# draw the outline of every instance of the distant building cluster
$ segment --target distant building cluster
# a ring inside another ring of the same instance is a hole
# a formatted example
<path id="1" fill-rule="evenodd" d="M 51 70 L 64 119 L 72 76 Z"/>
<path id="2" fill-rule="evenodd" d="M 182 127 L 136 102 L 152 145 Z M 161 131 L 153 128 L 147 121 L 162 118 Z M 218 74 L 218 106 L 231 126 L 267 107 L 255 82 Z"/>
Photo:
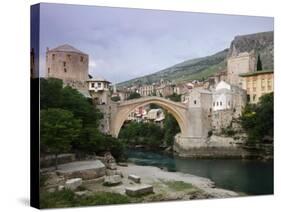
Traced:
<path id="1" fill-rule="evenodd" d="M 88 74 L 89 56 L 77 49 L 69 45 L 65 44 L 52 49 L 47 48 L 46 57 L 46 77 L 62 79 L 65 85 L 71 86 L 77 89 L 87 97 L 91 97 L 95 104 L 102 105 L 101 109 L 104 114 L 109 114 L 105 111 L 109 111 L 113 101 L 118 102 L 126 101 L 132 93 L 138 93 L 141 97 L 156 96 L 166 98 L 172 98 L 172 96 L 178 96 L 180 101 L 188 107 L 203 109 L 208 112 L 205 114 L 212 119 L 212 125 L 215 130 L 219 130 L 230 125 L 234 119 L 239 117 L 246 103 L 257 103 L 262 95 L 273 92 L 274 84 L 273 70 L 257 70 L 257 54 L 254 52 L 244 52 L 227 58 L 227 66 L 226 70 L 220 70 L 214 75 L 209 77 L 205 80 L 197 80 L 177 82 L 161 79 L 157 82 L 149 84 L 142 84 L 136 83 L 130 86 L 119 88 L 112 86 L 109 81 L 101 77 L 93 77 Z M 138 108 L 131 112 L 127 121 L 136 121 L 153 122 L 161 124 L 165 118 L 163 109 L 151 109 L 147 106 Z M 101 124 L 105 130 L 109 124 L 105 122 Z"/>

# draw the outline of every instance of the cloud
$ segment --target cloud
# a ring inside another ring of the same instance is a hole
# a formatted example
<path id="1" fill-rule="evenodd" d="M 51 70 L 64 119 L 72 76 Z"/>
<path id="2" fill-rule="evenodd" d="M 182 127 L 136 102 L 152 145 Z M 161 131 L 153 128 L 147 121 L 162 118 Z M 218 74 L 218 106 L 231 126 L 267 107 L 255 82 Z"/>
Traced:
<path id="1" fill-rule="evenodd" d="M 88 53 L 90 58 L 89 71 L 92 75 L 102 76 L 113 82 L 118 82 L 152 73 L 188 59 L 205 56 L 212 54 L 229 47 L 231 41 L 237 34 L 245 34 L 273 30 L 273 19 L 265 17 L 238 16 L 166 11 L 131 9 L 102 7 L 53 4 L 47 4 L 43 3 L 41 10 L 41 19 L 40 56 L 43 58 L 40 67 L 44 70 L 45 51 L 47 46 L 52 48 L 65 43 L 72 45 L 84 52 Z"/>

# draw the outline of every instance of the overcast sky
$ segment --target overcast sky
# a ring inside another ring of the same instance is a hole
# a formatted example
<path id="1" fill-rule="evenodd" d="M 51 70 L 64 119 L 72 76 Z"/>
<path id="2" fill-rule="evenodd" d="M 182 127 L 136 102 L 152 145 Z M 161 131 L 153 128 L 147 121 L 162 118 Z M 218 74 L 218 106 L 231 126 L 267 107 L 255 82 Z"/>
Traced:
<path id="1" fill-rule="evenodd" d="M 47 47 L 53 48 L 63 44 L 69 44 L 86 53 L 89 54 L 89 73 L 95 76 L 102 76 L 114 83 L 123 81 L 155 72 L 188 59 L 210 55 L 229 47 L 231 42 L 236 35 L 240 35 L 273 30 L 273 18 L 265 17 L 240 16 L 207 14 L 201 13 L 179 12 L 152 10 L 132 9 L 58 4 L 45 4 L 41 4 L 40 15 L 40 65 L 41 73 L 45 71 L 45 55 Z"/>

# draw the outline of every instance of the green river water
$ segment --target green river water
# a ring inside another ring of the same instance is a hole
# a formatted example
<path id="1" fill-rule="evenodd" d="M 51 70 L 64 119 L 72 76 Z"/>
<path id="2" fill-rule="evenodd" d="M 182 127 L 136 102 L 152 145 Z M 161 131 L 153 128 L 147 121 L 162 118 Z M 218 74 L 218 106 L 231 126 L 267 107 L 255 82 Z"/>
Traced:
<path id="1" fill-rule="evenodd" d="M 127 152 L 129 161 L 135 164 L 159 167 L 172 172 L 179 172 L 186 173 L 208 178 L 215 182 L 216 186 L 222 188 L 245 193 L 251 195 L 273 194 L 273 161 L 244 160 L 232 159 L 194 159 L 186 158 L 186 159 L 175 157 L 171 155 L 163 154 L 155 152 L 143 150 L 130 150 Z"/>

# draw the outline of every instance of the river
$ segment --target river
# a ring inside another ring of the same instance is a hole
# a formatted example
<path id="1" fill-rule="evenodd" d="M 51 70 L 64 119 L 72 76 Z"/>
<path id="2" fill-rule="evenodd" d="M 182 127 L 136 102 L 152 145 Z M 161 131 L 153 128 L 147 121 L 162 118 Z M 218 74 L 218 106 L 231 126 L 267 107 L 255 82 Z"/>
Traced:
<path id="1" fill-rule="evenodd" d="M 244 160 L 232 159 L 202 159 L 180 158 L 165 154 L 143 150 L 128 150 L 128 160 L 133 163 L 140 165 L 155 166 L 171 172 L 178 172 L 187 173 L 208 178 L 215 182 L 216 186 L 226 189 L 251 195 L 273 194 L 273 161 Z"/>

